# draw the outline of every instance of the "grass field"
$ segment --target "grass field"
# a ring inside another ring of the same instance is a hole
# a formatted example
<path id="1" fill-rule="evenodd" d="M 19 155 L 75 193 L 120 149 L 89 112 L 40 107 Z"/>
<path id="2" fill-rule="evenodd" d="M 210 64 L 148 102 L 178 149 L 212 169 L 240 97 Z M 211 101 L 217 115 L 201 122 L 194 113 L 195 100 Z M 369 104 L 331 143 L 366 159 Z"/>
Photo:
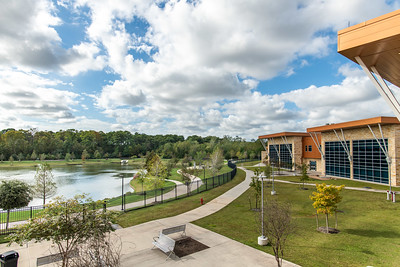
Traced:
<path id="1" fill-rule="evenodd" d="M 245 172 L 239 169 L 237 173 L 233 180 L 225 184 L 208 191 L 205 191 L 195 195 L 186 198 L 180 199 L 170 202 L 142 209 L 130 211 L 125 213 L 118 217 L 117 222 L 123 227 L 127 227 L 135 225 L 149 221 L 163 218 L 177 215 L 185 212 L 191 210 L 200 206 L 200 199 L 203 198 L 205 202 L 211 201 L 213 199 L 224 193 L 233 187 L 241 182 L 245 179 Z"/>
<path id="2" fill-rule="evenodd" d="M 298 185 L 276 183 L 275 187 L 278 195 L 270 196 L 270 187 L 266 191 L 266 199 L 274 197 L 281 201 L 291 203 L 292 217 L 297 226 L 297 232 L 288 239 L 284 258 L 302 266 L 399 266 L 400 258 L 400 225 L 397 221 L 397 217 L 400 212 L 400 204 L 386 201 L 386 194 L 381 193 L 363 192 L 348 190 L 342 191 L 343 200 L 339 205 L 339 209 L 344 212 L 338 214 L 338 228 L 341 232 L 335 235 L 328 235 L 316 231 L 316 222 L 315 211 L 309 196 L 315 188 L 310 186 L 308 190 L 301 190 Z M 257 245 L 257 238 L 260 234 L 255 219 L 258 214 L 249 209 L 249 198 L 254 196 L 251 188 L 240 197 L 219 212 L 194 222 L 196 224 L 268 253 L 273 254 L 271 246 L 262 247 Z M 320 226 L 325 225 L 324 217 L 320 216 Z M 334 216 L 330 220 L 330 225 L 334 227 Z"/>

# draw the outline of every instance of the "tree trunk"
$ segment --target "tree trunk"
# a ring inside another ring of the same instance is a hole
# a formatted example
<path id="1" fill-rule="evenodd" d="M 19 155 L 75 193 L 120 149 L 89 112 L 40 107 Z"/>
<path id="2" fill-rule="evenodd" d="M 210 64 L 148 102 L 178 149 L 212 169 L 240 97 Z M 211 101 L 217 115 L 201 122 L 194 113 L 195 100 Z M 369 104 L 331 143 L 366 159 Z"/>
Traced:
<path id="1" fill-rule="evenodd" d="M 326 218 L 326 233 L 329 233 L 329 227 L 328 218 L 328 214 L 327 213 L 325 214 Z"/>
<path id="2" fill-rule="evenodd" d="M 319 212 L 316 212 L 316 217 L 317 229 L 318 231 L 319 226 L 318 213 Z"/>
<path id="3" fill-rule="evenodd" d="M 337 221 L 337 213 L 335 210 L 335 228 L 337 229 L 338 228 Z"/>
<path id="4" fill-rule="evenodd" d="M 7 217 L 6 226 L 6 230 L 8 230 L 9 221 L 9 217 L 10 211 L 8 208 L 7 213 Z"/>

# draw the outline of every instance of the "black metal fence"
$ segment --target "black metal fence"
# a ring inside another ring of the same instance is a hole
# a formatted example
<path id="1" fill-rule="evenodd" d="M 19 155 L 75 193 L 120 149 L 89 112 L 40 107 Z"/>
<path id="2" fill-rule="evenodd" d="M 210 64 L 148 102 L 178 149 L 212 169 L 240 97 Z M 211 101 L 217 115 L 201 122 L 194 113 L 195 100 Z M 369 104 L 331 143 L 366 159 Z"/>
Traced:
<path id="1" fill-rule="evenodd" d="M 144 208 L 158 204 L 167 202 L 197 194 L 214 188 L 224 184 L 232 180 L 236 174 L 237 170 L 235 163 L 229 161 L 228 166 L 233 169 L 226 173 L 211 177 L 206 179 L 198 180 L 184 184 L 165 187 L 159 189 L 146 191 L 129 193 L 124 194 L 120 201 L 121 204 L 117 206 L 107 206 L 107 209 L 122 210 L 128 210 Z M 20 224 L 38 215 L 43 209 L 43 205 L 39 206 L 31 206 L 17 209 L 13 209 L 8 212 L 4 210 L 0 210 L 0 235 L 8 234 L 12 232 L 18 224 Z"/>
<path id="2" fill-rule="evenodd" d="M 158 189 L 141 192 L 126 193 L 121 201 L 121 210 L 128 210 L 139 209 L 151 206 L 158 204 L 163 203 L 197 194 L 214 188 L 224 184 L 232 180 L 236 174 L 237 171 L 235 163 L 228 161 L 228 166 L 233 169 L 226 173 L 215 176 L 205 179 L 197 180 L 183 184 L 166 187 Z"/>

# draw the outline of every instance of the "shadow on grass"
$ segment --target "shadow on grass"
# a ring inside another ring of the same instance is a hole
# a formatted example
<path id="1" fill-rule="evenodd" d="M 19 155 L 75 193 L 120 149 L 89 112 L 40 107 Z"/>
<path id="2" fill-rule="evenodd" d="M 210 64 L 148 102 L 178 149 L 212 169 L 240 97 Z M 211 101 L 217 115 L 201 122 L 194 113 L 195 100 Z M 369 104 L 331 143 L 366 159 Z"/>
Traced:
<path id="1" fill-rule="evenodd" d="M 356 235 L 366 237 L 370 237 L 372 238 L 376 237 L 393 238 L 399 238 L 400 236 L 400 234 L 393 231 L 386 230 L 382 231 L 370 229 L 344 229 L 343 232 L 353 235 Z"/>

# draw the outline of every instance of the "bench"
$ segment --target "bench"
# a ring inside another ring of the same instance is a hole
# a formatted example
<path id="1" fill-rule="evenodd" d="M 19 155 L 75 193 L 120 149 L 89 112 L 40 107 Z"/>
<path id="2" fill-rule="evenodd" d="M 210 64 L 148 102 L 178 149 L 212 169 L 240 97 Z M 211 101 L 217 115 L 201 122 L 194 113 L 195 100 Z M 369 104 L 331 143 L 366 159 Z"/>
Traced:
<path id="1" fill-rule="evenodd" d="M 153 240 L 153 248 L 156 247 L 158 248 L 168 255 L 167 259 L 165 260 L 168 260 L 173 253 L 174 255 L 175 240 L 174 240 L 166 235 L 165 235 L 160 232 L 160 234 L 158 237 L 154 237 Z"/>
<path id="2" fill-rule="evenodd" d="M 181 235 L 181 236 L 185 235 L 186 237 L 186 231 L 185 233 L 186 228 L 186 224 L 177 226 L 174 227 L 166 228 L 162 230 L 161 229 L 161 234 L 166 235 L 168 235 L 174 233 L 182 232 Z"/>

